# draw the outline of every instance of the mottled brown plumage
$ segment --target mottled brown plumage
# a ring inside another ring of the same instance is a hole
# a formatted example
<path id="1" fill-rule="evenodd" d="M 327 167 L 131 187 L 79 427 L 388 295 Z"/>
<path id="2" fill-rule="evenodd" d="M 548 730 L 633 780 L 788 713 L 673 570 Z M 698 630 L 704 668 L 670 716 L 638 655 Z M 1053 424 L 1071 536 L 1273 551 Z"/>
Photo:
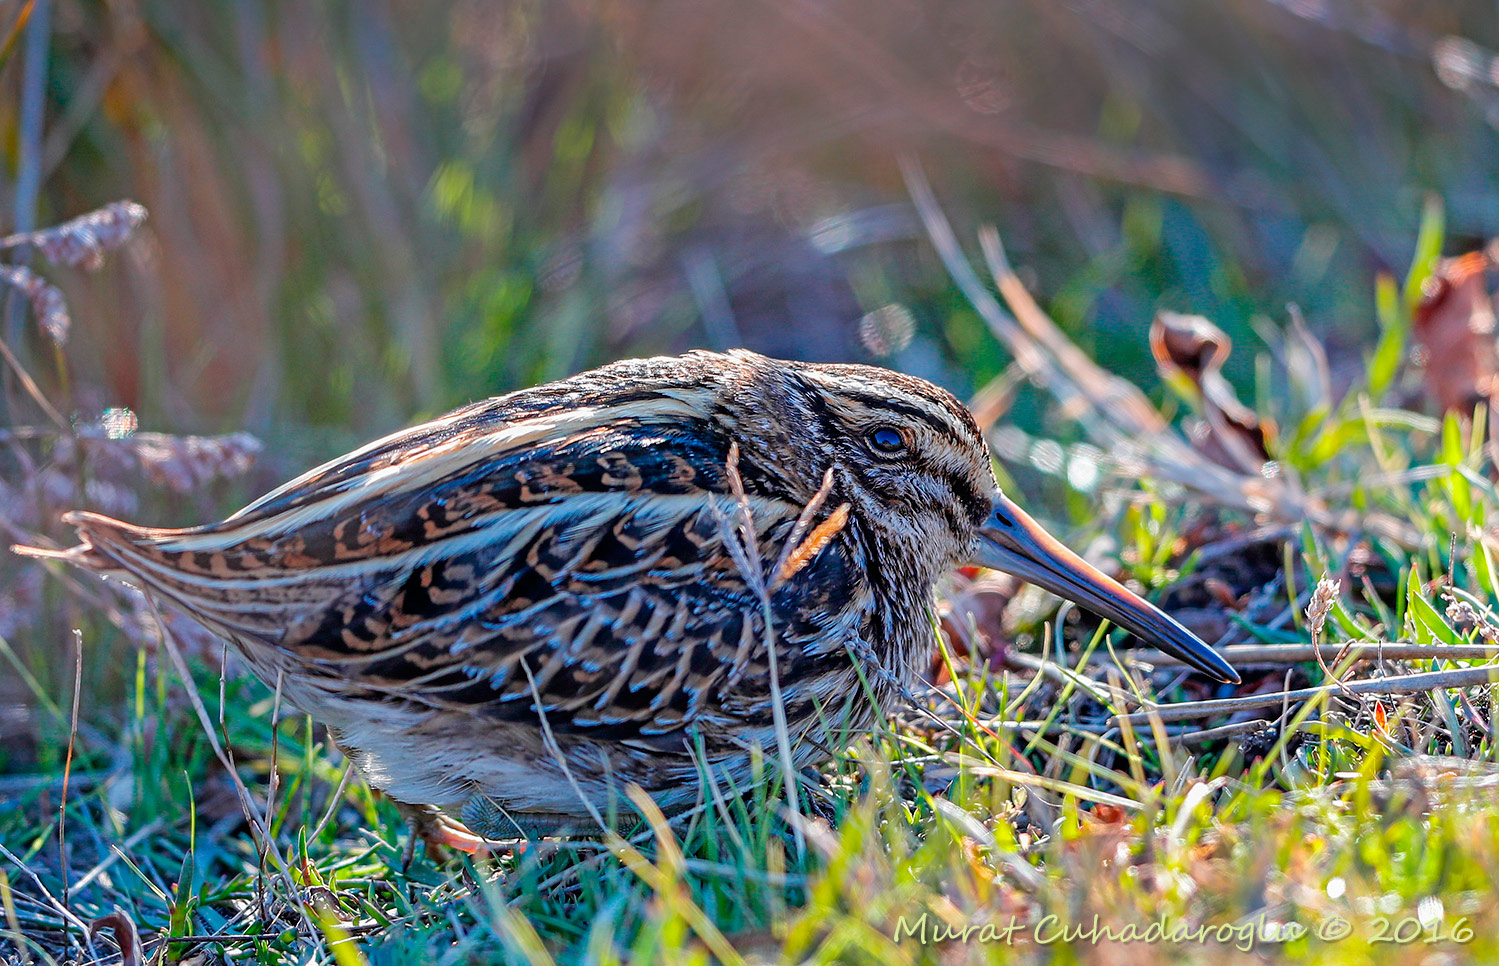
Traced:
<path id="1" fill-rule="evenodd" d="M 669 811 L 698 802 L 705 768 L 743 787 L 755 748 L 774 752 L 777 683 L 795 767 L 825 753 L 896 703 L 930 648 L 932 585 L 945 568 L 974 559 L 1015 570 L 1187 653 L 1208 672 L 1230 679 L 1232 670 L 1184 630 L 1061 548 L 999 494 L 981 435 L 971 416 L 951 395 L 921 380 L 870 367 L 798 365 L 743 352 L 681 356 L 629 361 L 473 405 L 381 440 L 305 474 L 217 524 L 181 530 L 144 529 L 88 513 L 69 514 L 84 543 L 55 557 L 126 578 L 173 602 L 234 643 L 254 670 L 327 728 L 372 784 L 404 804 L 439 807 L 497 838 L 551 831 L 627 805 L 623 789 L 637 783 Z"/>

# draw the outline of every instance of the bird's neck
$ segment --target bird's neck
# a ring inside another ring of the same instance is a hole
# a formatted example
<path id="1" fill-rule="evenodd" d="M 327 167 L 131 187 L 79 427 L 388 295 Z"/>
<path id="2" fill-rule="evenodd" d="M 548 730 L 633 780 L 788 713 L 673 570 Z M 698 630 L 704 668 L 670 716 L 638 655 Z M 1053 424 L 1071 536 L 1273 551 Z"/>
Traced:
<path id="1" fill-rule="evenodd" d="M 935 645 L 933 626 L 934 585 L 941 571 L 930 557 L 893 544 L 878 531 L 866 525 L 855 527 L 854 539 L 859 546 L 858 556 L 871 588 L 864 623 L 864 636 L 882 667 L 903 687 L 908 688 L 915 683 Z"/>

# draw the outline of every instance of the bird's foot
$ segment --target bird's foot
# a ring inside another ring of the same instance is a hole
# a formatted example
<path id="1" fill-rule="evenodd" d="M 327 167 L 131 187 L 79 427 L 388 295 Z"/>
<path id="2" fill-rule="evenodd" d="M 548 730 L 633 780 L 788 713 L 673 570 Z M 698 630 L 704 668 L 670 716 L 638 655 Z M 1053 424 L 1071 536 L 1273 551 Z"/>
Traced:
<path id="1" fill-rule="evenodd" d="M 428 856 L 435 861 L 442 861 L 448 849 L 471 855 L 477 855 L 487 850 L 489 844 L 486 839 L 472 831 L 464 824 L 429 806 L 419 806 L 397 803 L 398 808 L 406 820 L 409 832 L 406 847 L 403 854 L 402 869 L 408 869 L 414 859 L 416 846 L 419 841 L 426 846 Z"/>
<path id="2" fill-rule="evenodd" d="M 435 845 L 449 848 L 471 855 L 478 854 L 487 847 L 487 840 L 474 832 L 461 822 L 445 816 L 439 816 L 427 831 L 429 845 Z"/>

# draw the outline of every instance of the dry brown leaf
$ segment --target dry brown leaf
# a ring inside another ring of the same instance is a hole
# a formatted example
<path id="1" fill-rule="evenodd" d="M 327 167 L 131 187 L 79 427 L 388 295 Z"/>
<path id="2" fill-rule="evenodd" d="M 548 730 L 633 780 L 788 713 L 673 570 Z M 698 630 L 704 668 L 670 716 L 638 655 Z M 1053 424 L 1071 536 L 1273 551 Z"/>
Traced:
<path id="1" fill-rule="evenodd" d="M 1091 810 L 1095 819 L 1102 823 L 1114 825 L 1123 824 L 1127 817 L 1124 810 L 1116 806 L 1106 803 L 1095 803 Z"/>
<path id="2" fill-rule="evenodd" d="M 120 952 L 122 966 L 141 966 L 145 961 L 145 953 L 135 924 L 126 913 L 117 908 L 110 914 L 94 919 L 89 927 L 91 937 L 107 930 Z"/>
<path id="3" fill-rule="evenodd" d="M 1499 390 L 1499 353 L 1495 340 L 1495 308 L 1487 288 L 1488 257 L 1482 252 L 1475 252 L 1441 261 L 1422 287 L 1422 297 L 1413 314 L 1413 330 L 1419 342 L 1425 371 L 1427 393 L 1446 411 L 1470 417 L 1476 406 L 1486 403 L 1492 405 Z"/>
<path id="4" fill-rule="evenodd" d="M 1186 378 L 1197 392 L 1205 422 L 1191 434 L 1209 458 L 1231 469 L 1254 473 L 1270 458 L 1269 447 L 1274 428 L 1241 403 L 1220 370 L 1232 351 L 1232 342 L 1226 334 L 1204 317 L 1160 312 L 1152 323 L 1149 337 L 1152 351 L 1159 369 L 1165 378 Z"/>

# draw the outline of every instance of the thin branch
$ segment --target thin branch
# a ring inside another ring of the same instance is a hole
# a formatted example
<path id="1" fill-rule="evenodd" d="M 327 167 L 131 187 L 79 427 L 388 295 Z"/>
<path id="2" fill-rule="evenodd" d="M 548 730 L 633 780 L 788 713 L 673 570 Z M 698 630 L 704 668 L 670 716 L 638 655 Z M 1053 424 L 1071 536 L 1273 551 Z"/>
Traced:
<path id="1" fill-rule="evenodd" d="M 1258 718 L 1250 720 L 1233 723 L 1213 728 L 1180 733 L 1175 739 L 1181 743 L 1207 743 L 1263 730 L 1272 726 L 1275 723 L 1268 719 Z"/>
<path id="2" fill-rule="evenodd" d="M 1153 718 L 1163 721 L 1192 720 L 1309 700 L 1320 696 L 1348 693 L 1358 695 L 1396 695 L 1417 693 L 1437 689 L 1460 688 L 1499 683 L 1499 664 L 1372 679 L 1348 683 L 1344 686 L 1328 685 L 1291 691 L 1283 691 L 1223 699 L 1152 706 L 1146 711 L 1114 716 L 1118 723 L 1145 724 Z"/>
<path id="3" fill-rule="evenodd" d="M 1499 656 L 1499 644 L 1427 645 L 1397 641 L 1393 642 L 1361 642 L 1327 643 L 1314 646 L 1307 643 L 1225 645 L 1217 648 L 1218 653 L 1238 668 L 1261 666 L 1280 668 L 1290 664 L 1315 661 L 1318 653 L 1326 660 L 1334 660 L 1343 653 L 1357 661 L 1443 660 L 1486 660 Z M 1181 658 L 1153 649 L 1135 649 L 1127 652 L 1128 659 L 1156 667 L 1172 667 L 1185 665 Z"/>

